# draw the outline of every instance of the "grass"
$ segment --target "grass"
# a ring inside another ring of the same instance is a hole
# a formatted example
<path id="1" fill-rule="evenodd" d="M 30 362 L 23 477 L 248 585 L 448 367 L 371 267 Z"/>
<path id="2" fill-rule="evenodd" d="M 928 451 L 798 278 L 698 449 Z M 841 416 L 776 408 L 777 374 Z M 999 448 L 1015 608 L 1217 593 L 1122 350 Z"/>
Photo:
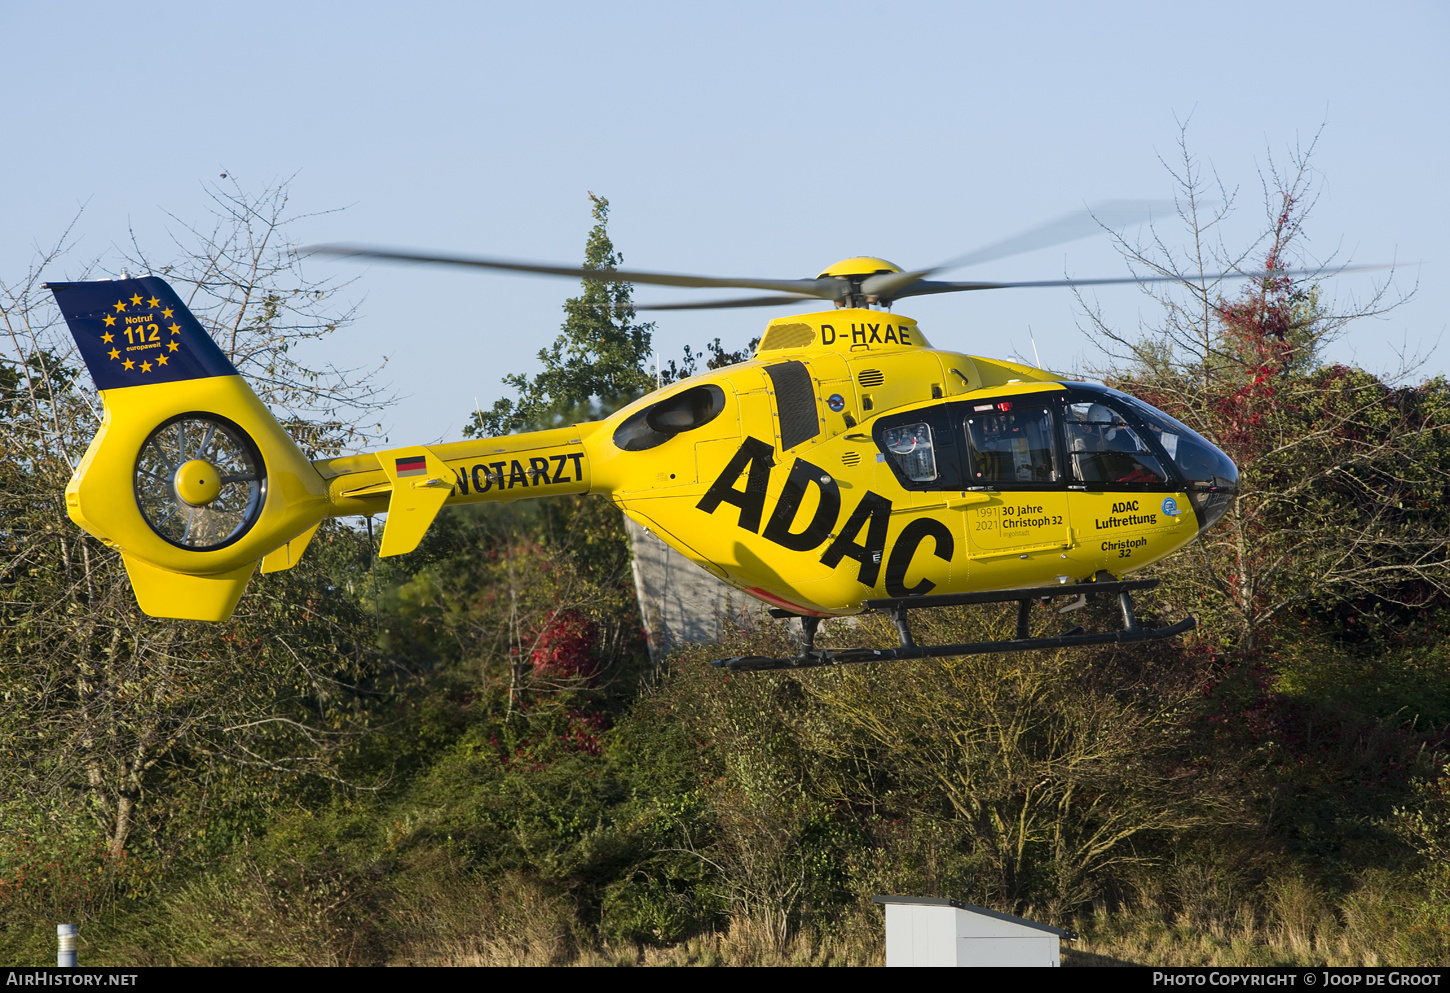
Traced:
<path id="1" fill-rule="evenodd" d="M 203 874 L 151 901 L 116 910 L 82 926 L 81 961 L 92 966 L 261 965 L 359 966 L 879 966 L 885 963 L 880 919 L 869 911 L 828 937 L 800 931 L 781 944 L 746 920 L 669 945 L 600 942 L 580 926 L 571 901 L 519 873 L 488 880 L 462 872 L 441 855 L 388 878 L 345 881 L 343 875 L 284 878 L 254 862 Z M 1369 873 L 1354 889 L 1337 897 L 1299 874 L 1275 877 L 1236 903 L 1188 906 L 1179 897 L 1138 896 L 1133 906 L 1097 911 L 1073 924 L 1082 938 L 1063 945 L 1063 966 L 1430 966 L 1450 962 L 1450 941 L 1443 909 L 1386 873 Z M 53 960 L 53 924 L 26 922 L 35 932 L 25 941 L 14 919 L 7 922 L 7 957 L 18 964 L 43 965 Z"/>

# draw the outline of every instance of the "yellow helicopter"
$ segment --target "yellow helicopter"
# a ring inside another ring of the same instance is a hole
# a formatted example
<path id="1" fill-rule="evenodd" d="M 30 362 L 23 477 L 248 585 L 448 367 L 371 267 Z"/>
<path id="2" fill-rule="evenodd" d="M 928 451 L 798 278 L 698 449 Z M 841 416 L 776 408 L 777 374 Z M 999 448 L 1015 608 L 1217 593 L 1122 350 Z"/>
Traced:
<path id="1" fill-rule="evenodd" d="M 627 515 L 701 567 L 802 624 L 804 643 L 799 657 L 721 659 L 731 669 L 764 669 L 1166 638 L 1192 628 L 1193 617 L 1154 631 L 1138 626 L 1129 592 L 1157 581 L 1119 579 L 1176 551 L 1216 521 L 1237 496 L 1238 471 L 1226 455 L 1177 419 L 1123 393 L 1021 364 L 933 348 L 915 320 L 882 309 L 913 295 L 1014 286 L 1073 285 L 1070 279 L 1021 284 L 944 282 L 927 278 L 944 267 L 909 271 L 871 256 L 847 259 L 806 280 L 729 279 L 321 246 L 318 252 L 389 261 L 435 262 L 590 279 L 771 290 L 772 296 L 655 309 L 751 306 L 827 301 L 830 308 L 770 320 L 752 359 L 673 383 L 596 422 L 495 438 L 410 447 L 309 461 L 166 282 L 156 276 L 49 284 L 104 402 L 104 421 L 66 489 L 67 510 L 76 523 L 122 554 L 141 609 L 152 616 L 224 621 L 253 575 L 293 567 L 325 517 L 386 514 L 380 555 L 412 552 L 443 506 L 584 493 L 606 494 Z M 984 644 L 917 646 L 907 623 L 908 610 L 934 606 L 1011 601 L 1019 603 L 1016 638 Z M 1031 635 L 1028 606 L 1035 601 L 1100 594 L 1119 597 L 1121 630 Z M 893 616 L 902 642 L 892 649 L 815 650 L 819 619 L 873 610 Z M 1075 282 L 1144 282 L 1131 278 Z"/>

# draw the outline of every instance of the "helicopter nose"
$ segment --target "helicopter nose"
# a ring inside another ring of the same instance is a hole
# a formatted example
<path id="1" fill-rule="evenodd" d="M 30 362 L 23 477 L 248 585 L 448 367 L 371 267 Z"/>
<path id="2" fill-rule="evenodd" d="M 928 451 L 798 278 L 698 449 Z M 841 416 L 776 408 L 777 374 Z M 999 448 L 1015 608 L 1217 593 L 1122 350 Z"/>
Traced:
<path id="1" fill-rule="evenodd" d="M 1198 520 L 1200 532 L 1212 527 L 1231 507 L 1239 493 L 1240 481 L 1239 470 L 1228 455 L 1191 428 L 1162 411 L 1136 399 L 1125 397 L 1139 415 L 1143 417 L 1155 433 L 1182 480 Z"/>
<path id="2" fill-rule="evenodd" d="M 1206 530 L 1214 525 L 1232 505 L 1238 494 L 1238 476 L 1236 468 L 1231 477 L 1227 479 L 1220 477 L 1207 485 L 1200 483 L 1190 490 L 1190 496 L 1199 519 L 1200 531 Z"/>
<path id="3" fill-rule="evenodd" d="M 1187 491 L 1199 521 L 1200 532 L 1212 527 L 1233 504 L 1239 492 L 1240 475 L 1237 467 L 1226 454 L 1200 436 L 1191 443 L 1181 446 L 1173 460 L 1188 481 Z"/>

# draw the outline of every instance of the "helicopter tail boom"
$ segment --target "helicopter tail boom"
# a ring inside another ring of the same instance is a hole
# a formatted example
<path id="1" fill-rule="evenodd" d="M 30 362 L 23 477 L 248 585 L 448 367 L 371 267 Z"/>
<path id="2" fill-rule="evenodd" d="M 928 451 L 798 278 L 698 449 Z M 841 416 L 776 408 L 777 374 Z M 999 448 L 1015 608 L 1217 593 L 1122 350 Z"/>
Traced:
<path id="1" fill-rule="evenodd" d="M 509 436 L 403 448 L 320 461 L 314 465 L 327 481 L 332 516 L 387 513 L 380 556 L 403 554 L 415 549 L 443 506 L 584 493 L 591 489 L 591 474 L 583 440 L 595 425 L 583 424 Z"/>

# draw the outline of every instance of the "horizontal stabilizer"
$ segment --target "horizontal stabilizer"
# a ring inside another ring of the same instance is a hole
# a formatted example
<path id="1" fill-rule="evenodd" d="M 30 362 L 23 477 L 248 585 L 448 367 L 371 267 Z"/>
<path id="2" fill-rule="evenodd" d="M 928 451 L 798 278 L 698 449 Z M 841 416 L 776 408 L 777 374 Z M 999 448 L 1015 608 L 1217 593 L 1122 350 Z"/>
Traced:
<path id="1" fill-rule="evenodd" d="M 453 493 L 455 475 L 438 455 L 427 447 L 415 446 L 376 453 L 377 457 L 392 486 L 384 532 L 379 553 L 383 557 L 408 553 L 416 548 L 446 500 Z"/>
<path id="2" fill-rule="evenodd" d="M 155 617 L 224 622 L 231 616 L 255 569 L 257 563 L 250 563 L 240 568 L 214 576 L 191 576 L 165 570 L 123 553 L 123 559 L 139 605 L 145 614 Z"/>

